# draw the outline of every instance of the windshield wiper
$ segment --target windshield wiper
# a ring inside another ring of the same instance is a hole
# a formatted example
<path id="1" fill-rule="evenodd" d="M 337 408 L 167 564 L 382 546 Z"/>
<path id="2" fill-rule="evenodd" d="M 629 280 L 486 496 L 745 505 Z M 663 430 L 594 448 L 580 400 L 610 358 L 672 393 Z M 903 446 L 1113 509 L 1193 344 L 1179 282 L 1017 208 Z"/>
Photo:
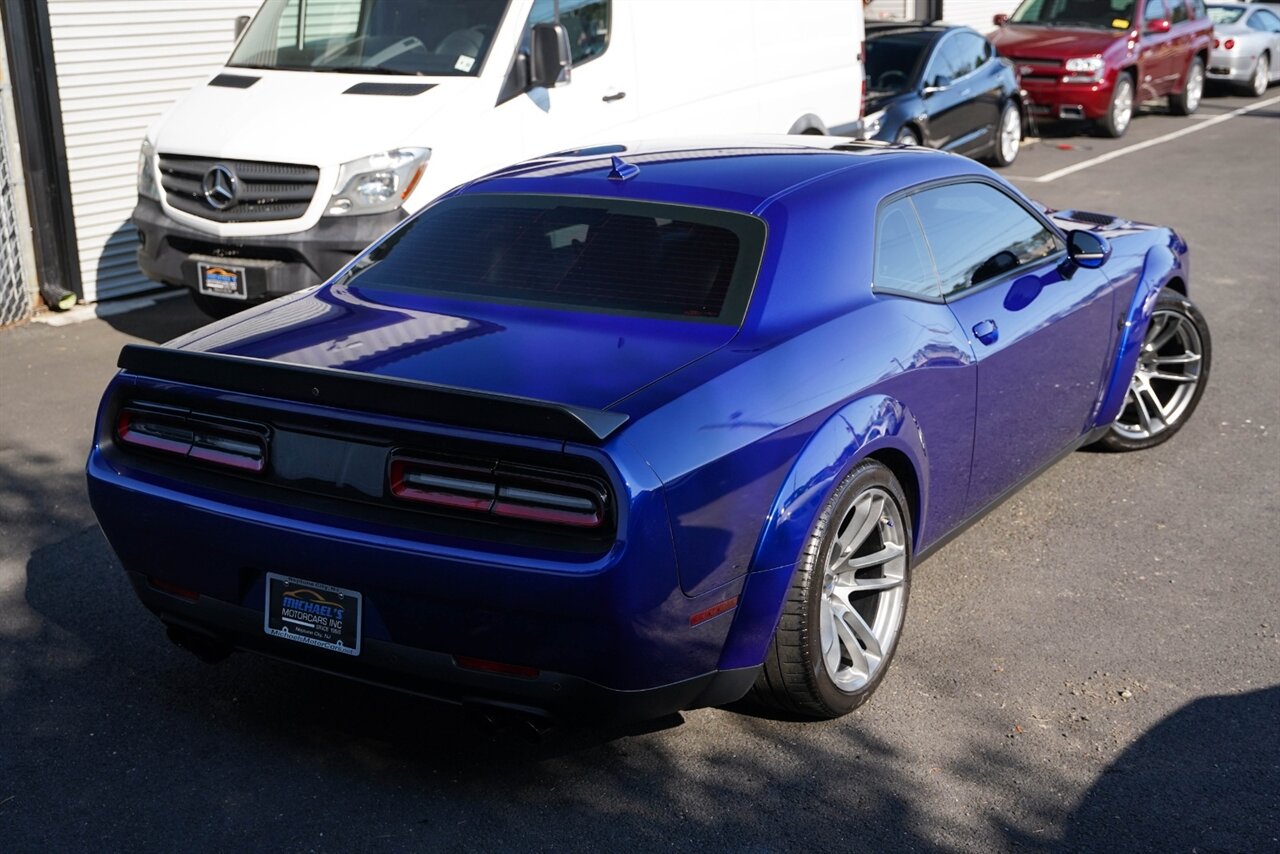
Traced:
<path id="1" fill-rule="evenodd" d="M 336 73 L 353 73 L 379 75 L 408 76 L 425 76 L 426 72 L 418 71 L 404 71 L 375 66 L 314 66 L 308 69 L 315 72 Z"/>

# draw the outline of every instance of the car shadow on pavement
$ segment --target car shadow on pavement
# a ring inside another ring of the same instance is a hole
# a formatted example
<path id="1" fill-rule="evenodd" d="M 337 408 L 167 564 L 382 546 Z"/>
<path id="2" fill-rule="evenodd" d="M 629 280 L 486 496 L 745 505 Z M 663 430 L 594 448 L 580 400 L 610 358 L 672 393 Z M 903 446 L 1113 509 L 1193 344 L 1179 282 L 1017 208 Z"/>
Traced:
<path id="1" fill-rule="evenodd" d="M 114 329 L 130 337 L 153 343 L 162 343 L 211 323 L 212 319 L 199 310 L 186 292 L 175 294 L 163 293 L 154 305 L 132 311 L 115 314 L 106 313 L 99 318 Z"/>
<path id="2" fill-rule="evenodd" d="M 1239 695 L 1204 697 L 1186 704 L 1145 733 L 1110 764 L 1067 819 L 1059 843 L 1050 847 L 1055 851 L 1071 852 L 1095 849 L 1173 851 L 1259 851 L 1280 849 L 1280 685 Z M 1035 842 L 1012 835 L 1010 841 L 1015 845 Z"/>

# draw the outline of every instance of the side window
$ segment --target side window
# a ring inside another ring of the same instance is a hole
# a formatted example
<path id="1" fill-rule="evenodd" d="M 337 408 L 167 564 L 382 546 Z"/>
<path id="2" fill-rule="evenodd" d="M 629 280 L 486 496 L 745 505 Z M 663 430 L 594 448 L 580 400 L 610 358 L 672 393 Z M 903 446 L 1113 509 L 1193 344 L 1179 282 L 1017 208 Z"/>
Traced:
<path id="1" fill-rule="evenodd" d="M 1208 16 L 1208 12 L 1204 0 L 1191 0 L 1192 19 L 1203 19 Z"/>
<path id="2" fill-rule="evenodd" d="M 1143 18 L 1144 22 L 1148 22 L 1161 20 L 1167 17 L 1163 0 L 1147 0 L 1144 7 Z"/>
<path id="3" fill-rule="evenodd" d="M 983 38 L 975 33 L 961 32 L 951 38 L 956 45 L 960 56 L 964 58 L 970 71 L 980 68 L 988 60 L 990 46 Z"/>
<path id="4" fill-rule="evenodd" d="M 1188 15 L 1185 0 L 1168 0 L 1168 4 L 1171 23 L 1177 23 L 1187 21 Z"/>
<path id="5" fill-rule="evenodd" d="M 903 198 L 883 207 L 877 216 L 875 247 L 874 288 L 882 290 L 938 300 L 941 296 L 937 274 L 913 206 L 909 199 Z"/>
<path id="6" fill-rule="evenodd" d="M 913 199 L 939 274 L 944 297 L 960 294 L 967 289 L 1053 255 L 1062 248 L 1061 241 L 1041 221 L 1003 192 L 987 184 L 959 183 L 926 190 L 916 195 Z"/>
<path id="7" fill-rule="evenodd" d="M 1275 33 L 1280 33 L 1280 17 L 1266 9 L 1255 12 L 1255 19 L 1260 19 L 1263 29 Z"/>
<path id="8" fill-rule="evenodd" d="M 940 46 L 936 47 L 928 65 L 925 82 L 926 86 L 944 86 L 959 78 L 963 73 L 956 61 L 958 57 L 953 54 L 951 48 L 954 39 L 949 38 L 943 40 Z"/>
<path id="9" fill-rule="evenodd" d="M 573 64 L 579 66 L 604 53 L 608 44 L 610 17 L 610 0 L 560 0 L 559 5 L 560 22 L 564 27 L 568 36 Z M 555 14 L 555 0 L 535 0 L 526 29 L 526 36 L 534 24 L 553 21 Z"/>

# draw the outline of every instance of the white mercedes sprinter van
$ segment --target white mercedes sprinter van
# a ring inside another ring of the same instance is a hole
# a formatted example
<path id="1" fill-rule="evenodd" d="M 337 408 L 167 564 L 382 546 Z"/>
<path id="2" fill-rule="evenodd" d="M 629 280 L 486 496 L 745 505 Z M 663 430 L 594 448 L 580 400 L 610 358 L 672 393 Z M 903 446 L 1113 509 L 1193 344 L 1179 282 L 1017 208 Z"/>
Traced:
<path id="1" fill-rule="evenodd" d="M 613 139 L 738 132 L 856 133 L 862 109 L 862 0 L 266 0 L 241 35 L 224 69 L 184 97 L 148 130 L 139 159 L 139 201 L 132 218 L 139 232 L 139 267 L 153 280 L 190 287 L 202 309 L 215 316 L 325 280 L 387 229 L 443 192 L 486 171 L 532 155 Z"/>

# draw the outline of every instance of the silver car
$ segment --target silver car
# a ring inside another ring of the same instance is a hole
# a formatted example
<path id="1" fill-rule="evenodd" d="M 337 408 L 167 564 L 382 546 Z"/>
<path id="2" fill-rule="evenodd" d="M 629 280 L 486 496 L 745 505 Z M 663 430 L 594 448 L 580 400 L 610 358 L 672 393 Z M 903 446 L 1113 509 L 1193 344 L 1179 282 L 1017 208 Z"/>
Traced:
<path id="1" fill-rule="evenodd" d="M 1207 70 L 1207 79 L 1228 82 L 1256 96 L 1264 94 L 1270 82 L 1280 79 L 1280 17 L 1274 5 L 1255 3 L 1233 3 L 1229 4 L 1208 4 L 1208 13 L 1214 24 L 1213 46 Z"/>

